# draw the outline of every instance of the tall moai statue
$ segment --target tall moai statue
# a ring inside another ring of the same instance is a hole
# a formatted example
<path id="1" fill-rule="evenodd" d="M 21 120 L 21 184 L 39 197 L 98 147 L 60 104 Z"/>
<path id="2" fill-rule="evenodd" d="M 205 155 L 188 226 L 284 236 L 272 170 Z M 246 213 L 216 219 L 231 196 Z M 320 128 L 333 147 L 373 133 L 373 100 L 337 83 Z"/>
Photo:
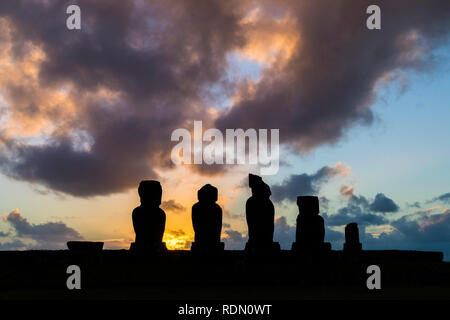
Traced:
<path id="1" fill-rule="evenodd" d="M 166 247 L 162 240 L 165 228 L 166 216 L 165 212 L 160 207 L 162 195 L 162 189 L 159 181 L 151 180 L 140 181 L 138 189 L 141 205 L 135 208 L 132 213 L 132 219 L 134 230 L 136 235 L 135 242 L 131 244 L 130 250 L 142 252 L 161 252 L 166 250 Z"/>
<path id="2" fill-rule="evenodd" d="M 347 224 L 345 228 L 345 236 L 344 251 L 350 253 L 356 253 L 361 251 L 362 249 L 362 244 L 360 243 L 359 236 L 359 231 L 357 223 L 353 222 L 348 224 Z"/>
<path id="3" fill-rule="evenodd" d="M 192 221 L 195 234 L 195 242 L 192 243 L 191 250 L 195 252 L 202 252 L 209 253 L 222 251 L 224 248 L 224 243 L 220 242 L 222 225 L 222 209 L 216 202 L 218 198 L 218 189 L 210 184 L 205 184 L 198 192 L 198 202 L 193 205 L 192 210 Z"/>
<path id="4" fill-rule="evenodd" d="M 279 251 L 280 249 L 279 243 L 273 243 L 275 209 L 271 200 L 270 201 L 271 192 L 270 188 L 267 184 L 263 182 L 262 178 L 256 175 L 249 174 L 249 186 L 252 192 L 252 196 L 246 201 L 246 218 L 248 226 L 248 236 L 249 238 L 245 249 L 252 251 L 256 250 L 261 252 L 264 251 Z"/>
<path id="5" fill-rule="evenodd" d="M 331 244 L 324 242 L 325 232 L 324 219 L 319 214 L 319 199 L 315 196 L 297 196 L 297 203 L 299 210 L 299 214 L 297 218 L 296 241 L 292 246 L 293 251 L 313 254 L 325 252 L 331 250 Z"/>

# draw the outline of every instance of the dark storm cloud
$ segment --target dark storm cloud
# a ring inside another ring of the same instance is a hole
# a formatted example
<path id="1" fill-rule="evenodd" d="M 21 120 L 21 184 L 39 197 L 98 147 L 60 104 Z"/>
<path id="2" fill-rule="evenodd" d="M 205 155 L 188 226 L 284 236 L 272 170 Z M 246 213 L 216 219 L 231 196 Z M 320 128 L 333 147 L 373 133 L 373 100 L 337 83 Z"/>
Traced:
<path id="1" fill-rule="evenodd" d="M 7 18 L 12 27 L 14 51 L 27 52 L 26 47 L 32 44 L 42 49 L 46 57 L 39 67 L 39 87 L 49 89 L 69 84 L 71 89 L 68 94 L 77 107 L 76 117 L 69 119 L 53 114 L 52 123 L 66 128 L 54 132 L 41 143 L 33 145 L 22 144 L 10 139 L 0 158 L 0 165 L 3 172 L 14 178 L 44 185 L 48 188 L 78 196 L 102 195 L 127 190 L 145 178 L 157 178 L 154 168 L 172 166 L 170 159 L 171 144 L 170 137 L 173 129 L 187 127 L 189 121 L 209 118 L 203 107 L 204 98 L 211 98 L 210 87 L 219 81 L 225 83 L 226 53 L 242 43 L 238 22 L 240 18 L 236 1 L 207 1 L 95 1 L 81 0 L 75 1 L 82 9 L 82 31 L 69 31 L 66 27 L 66 3 L 59 1 L 25 1 L 7 0 L 0 3 L 0 18 Z M 12 108 L 20 108 L 17 99 L 35 100 L 36 91 L 22 90 L 9 84 L 6 91 Z M 88 138 L 84 148 L 80 148 L 73 134 L 82 134 Z M 114 98 L 98 95 L 99 89 L 106 89 L 115 94 Z M 22 113 L 36 112 L 39 108 L 22 109 Z M 13 89 L 24 93 L 12 95 Z M 21 59 L 17 53 L 14 59 Z"/>
<path id="2" fill-rule="evenodd" d="M 275 185 L 271 187 L 272 195 L 272 200 L 279 202 L 286 199 L 295 202 L 298 195 L 314 195 L 318 193 L 321 186 L 334 176 L 345 173 L 348 169 L 339 163 L 334 167 L 324 166 L 315 173 L 310 175 L 305 173 L 290 176 L 284 180 L 281 184 Z"/>
<path id="3" fill-rule="evenodd" d="M 397 212 L 399 209 L 398 205 L 391 199 L 387 197 L 382 193 L 378 193 L 375 198 L 373 202 L 370 205 L 370 209 L 375 212 L 380 212 L 384 213 L 391 212 Z"/>
<path id="4" fill-rule="evenodd" d="M 263 73 L 262 78 L 250 94 L 243 89 L 241 100 L 217 120 L 216 125 L 220 128 L 280 128 L 280 141 L 295 145 L 299 151 L 306 151 L 325 143 L 334 143 L 343 135 L 348 128 L 357 123 L 370 124 L 373 120 L 374 116 L 370 108 L 377 96 L 376 86 L 379 81 L 389 75 L 395 78 L 396 73 L 406 71 L 423 71 L 433 60 L 432 49 L 442 44 L 442 40 L 447 39 L 450 29 L 450 2 L 445 0 L 427 1 L 418 0 L 376 1 L 382 12 L 382 25 L 379 31 L 368 30 L 364 24 L 367 18 L 366 9 L 373 1 L 324 0 L 322 1 L 283 1 L 281 6 L 292 16 L 296 18 L 297 28 L 300 35 L 297 47 L 290 61 L 280 70 L 279 64 L 275 63 L 272 70 L 267 70 Z M 274 8 L 274 1 L 263 1 L 267 7 Z"/>
<path id="5" fill-rule="evenodd" d="M 67 241 L 76 240 L 82 240 L 83 238 L 77 231 L 69 227 L 64 222 L 49 222 L 41 224 L 30 224 L 26 218 L 22 216 L 18 210 L 14 210 L 4 217 L 4 221 L 10 224 L 14 230 L 17 237 L 28 239 L 31 239 L 37 242 L 38 247 L 52 248 L 64 246 Z"/>

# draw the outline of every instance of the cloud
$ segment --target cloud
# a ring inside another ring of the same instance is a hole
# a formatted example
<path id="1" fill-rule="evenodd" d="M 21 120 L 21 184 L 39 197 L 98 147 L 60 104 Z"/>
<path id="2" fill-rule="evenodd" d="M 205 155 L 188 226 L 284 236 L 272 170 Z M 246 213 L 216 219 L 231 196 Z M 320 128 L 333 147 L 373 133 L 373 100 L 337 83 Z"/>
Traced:
<path id="1" fill-rule="evenodd" d="M 302 195 L 314 195 L 318 193 L 322 185 L 332 178 L 339 175 L 343 177 L 347 176 L 350 172 L 350 168 L 339 162 L 333 167 L 324 166 L 315 173 L 311 175 L 305 173 L 296 175 L 292 175 L 285 179 L 282 183 L 271 187 L 272 195 L 272 199 L 275 201 L 280 202 L 286 199 L 292 201 L 296 201 L 297 196 Z"/>
<path id="2" fill-rule="evenodd" d="M 320 207 L 324 210 L 328 210 L 330 201 L 327 197 L 323 196 L 319 197 L 319 199 Z"/>
<path id="3" fill-rule="evenodd" d="M 380 212 L 384 213 L 391 212 L 397 212 L 399 209 L 398 205 L 391 199 L 387 197 L 382 193 L 378 193 L 375 198 L 373 202 L 370 205 L 370 209 L 375 212 Z"/>
<path id="4" fill-rule="evenodd" d="M 170 199 L 170 200 L 162 202 L 160 207 L 164 210 L 170 211 L 174 213 L 179 213 L 185 211 L 186 209 L 184 206 L 172 199 Z"/>
<path id="5" fill-rule="evenodd" d="M 11 233 L 7 232 L 0 231 L 0 237 L 6 237 L 10 235 L 10 234 Z"/>
<path id="6" fill-rule="evenodd" d="M 274 241 L 279 242 L 282 249 L 285 249 L 290 250 L 293 242 L 295 242 L 296 236 L 296 225 L 292 226 L 288 224 L 286 218 L 283 216 L 276 218 L 274 224 Z"/>
<path id="7" fill-rule="evenodd" d="M 407 207 L 412 208 L 419 208 L 417 209 L 421 208 L 421 206 L 420 202 L 416 201 L 412 203 L 407 203 Z"/>
<path id="8" fill-rule="evenodd" d="M 177 230 L 168 230 L 166 233 L 175 237 L 179 237 L 184 236 L 187 234 L 181 229 Z"/>
<path id="9" fill-rule="evenodd" d="M 76 240 L 82 240 L 83 238 L 77 231 L 69 227 L 64 222 L 50 222 L 39 224 L 30 224 L 26 218 L 22 216 L 18 209 L 15 209 L 8 214 L 3 216 L 3 220 L 9 224 L 14 230 L 17 237 L 21 238 L 34 240 L 37 244 L 33 247 L 40 247 L 48 249 L 64 247 L 67 241 Z"/>
<path id="10" fill-rule="evenodd" d="M 355 187 L 353 186 L 341 185 L 340 188 L 340 194 L 345 197 L 349 198 L 353 197 L 354 191 L 355 191 Z"/>
<path id="11" fill-rule="evenodd" d="M 350 203 L 345 207 L 338 209 L 337 213 L 328 215 L 327 213 L 323 213 L 324 218 L 327 225 L 332 226 L 340 226 L 345 225 L 349 223 L 354 222 L 364 226 L 369 225 L 380 225 L 388 223 L 388 220 L 384 217 L 367 211 L 362 207 L 352 203 Z"/>
<path id="12" fill-rule="evenodd" d="M 241 18 L 239 1 L 209 1 L 200 4 L 196 1 L 98 1 L 80 0 L 76 2 L 82 9 L 83 29 L 77 32 L 69 31 L 65 26 L 67 4 L 56 2 L 26 2 L 6 0 L 0 2 L 0 18 L 4 26 L 0 45 L 3 49 L 0 70 L 12 65 L 0 78 L 0 82 L 8 107 L 7 128 L 0 133 L 0 167 L 3 173 L 15 179 L 39 184 L 51 189 L 81 197 L 112 194 L 135 187 L 141 179 L 158 178 L 155 168 L 170 168 L 171 134 L 174 129 L 188 127 L 194 119 L 208 121 L 211 117 L 207 103 L 214 95 L 211 88 L 233 86 L 226 78 L 227 53 L 243 43 L 239 22 Z M 31 135 L 23 137 L 17 127 L 34 129 Z"/>
<path id="13" fill-rule="evenodd" d="M 186 234 L 182 229 L 177 229 L 179 230 L 166 230 L 163 237 L 163 241 L 165 242 L 168 249 L 173 250 L 180 250 L 189 249 L 192 242 L 193 238 L 190 234 Z"/>
<path id="14" fill-rule="evenodd" d="M 362 236 L 363 246 L 369 249 L 398 249 L 419 250 L 444 251 L 444 260 L 448 261 L 450 258 L 450 213 L 445 211 L 439 214 L 429 215 L 422 213 L 415 213 L 404 216 L 389 223 L 394 227 L 394 231 L 387 233 L 383 233 L 377 238 L 367 235 Z"/>
<path id="15" fill-rule="evenodd" d="M 385 85 L 406 77 L 409 72 L 424 72 L 433 60 L 433 49 L 443 44 L 450 31 L 450 3 L 443 1 L 380 1 L 376 3 L 383 8 L 382 31 L 374 32 L 365 27 L 366 9 L 372 1 L 292 1 L 278 2 L 264 1 L 259 4 L 260 10 L 268 14 L 260 14 L 261 19 L 292 18 L 299 37 L 286 62 L 286 55 L 281 55 L 278 61 L 262 72 L 260 80 L 252 85 L 242 86 L 238 100 L 216 120 L 217 128 L 280 128 L 280 140 L 302 152 L 307 152 L 321 145 L 336 143 L 354 124 L 372 124 L 374 117 L 371 107 L 377 99 L 380 86 Z M 328 13 L 325 22 L 324 12 Z"/>
<path id="16" fill-rule="evenodd" d="M 378 193 L 372 202 L 362 195 L 355 195 L 354 192 L 355 188 L 342 185 L 340 189 L 341 194 L 347 197 L 348 201 L 347 206 L 338 209 L 336 213 L 331 214 L 323 213 L 327 225 L 332 226 L 341 226 L 352 222 L 356 222 L 362 226 L 375 225 L 383 225 L 388 223 L 389 221 L 384 215 L 389 212 L 397 212 L 399 208 L 392 199 L 388 198 L 383 193 Z"/>
<path id="17" fill-rule="evenodd" d="M 241 232 L 234 230 L 226 230 L 222 233 L 224 233 L 225 237 L 222 237 L 222 240 L 225 244 L 225 248 L 228 250 L 243 250 L 247 241 L 248 237 L 241 233 Z"/>
<path id="18" fill-rule="evenodd" d="M 96 240 L 99 241 L 104 242 L 104 249 L 113 250 L 129 249 L 130 247 L 131 242 L 133 242 L 133 239 L 129 239 L 119 238 L 117 239 L 106 239 Z"/>
<path id="19" fill-rule="evenodd" d="M 450 193 L 446 193 L 441 195 L 437 197 L 436 197 L 430 201 L 428 202 L 437 202 L 437 201 L 450 204 Z"/>
<path id="20" fill-rule="evenodd" d="M 420 210 L 418 210 L 414 213 L 429 213 L 435 210 L 441 209 L 443 207 L 441 206 L 436 206 L 426 209 Z"/>
<path id="21" fill-rule="evenodd" d="M 67 3 L 55 1 L 26 1 L 4 0 L 0 2 L 0 87 L 2 91 L 0 143 L 0 170 L 9 177 L 80 197 L 112 194 L 133 188 L 143 179 L 158 178 L 158 169 L 172 168 L 170 134 L 176 128 L 191 128 L 194 119 L 219 128 L 280 128 L 280 140 L 303 153 L 324 144 L 336 143 L 354 124 L 371 124 L 374 116 L 370 108 L 376 100 L 379 86 L 391 83 L 410 71 L 424 71 L 434 61 L 433 50 L 442 44 L 450 29 L 450 3 L 443 1 L 381 1 L 384 17 L 381 33 L 364 28 L 365 9 L 372 2 L 326 1 L 206 1 L 139 1 L 77 0 L 82 10 L 82 31 L 70 31 L 65 28 Z M 233 54 L 259 64 L 262 70 L 258 81 L 233 76 L 229 60 Z M 221 167 L 191 166 L 198 173 L 215 174 Z M 215 101 L 231 103 L 231 107 L 221 112 L 210 109 Z M 329 13 L 324 23 L 323 13 Z"/>
<path id="22" fill-rule="evenodd" d="M 0 250 L 23 250 L 27 248 L 28 247 L 26 244 L 19 240 L 16 239 L 12 241 L 0 243 Z"/>

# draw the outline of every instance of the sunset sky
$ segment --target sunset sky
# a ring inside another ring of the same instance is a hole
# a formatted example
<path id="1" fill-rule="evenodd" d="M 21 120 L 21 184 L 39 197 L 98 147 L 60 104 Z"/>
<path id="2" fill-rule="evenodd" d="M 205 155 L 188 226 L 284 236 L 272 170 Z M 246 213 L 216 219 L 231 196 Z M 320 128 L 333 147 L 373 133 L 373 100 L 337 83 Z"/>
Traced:
<path id="1" fill-rule="evenodd" d="M 262 177 L 271 187 L 276 213 L 274 240 L 287 250 L 295 239 L 296 199 L 298 195 L 319 195 L 321 212 L 326 224 L 326 238 L 337 251 L 343 248 L 343 227 L 350 222 L 358 222 L 364 249 L 410 249 L 444 251 L 446 260 L 450 260 L 450 1 L 375 1 L 381 8 L 382 30 L 368 30 L 366 9 L 373 1 L 330 0 L 311 1 L 285 0 L 241 1 L 77 0 L 1 0 L 0 5 L 0 215 L 0 250 L 64 248 L 67 240 L 105 241 L 105 249 L 128 248 L 134 237 L 130 213 L 139 203 L 136 186 L 144 179 L 159 179 L 163 188 L 163 208 L 168 216 L 164 240 L 170 249 L 189 249 L 193 236 L 190 214 L 199 188 L 208 182 L 219 189 L 219 203 L 224 211 L 222 235 L 228 249 L 242 249 L 246 243 L 245 201 L 250 195 L 247 178 L 249 172 L 258 174 L 258 167 L 243 165 L 220 166 L 196 165 L 174 166 L 170 156 L 175 143 L 169 139 L 176 128 L 192 130 L 194 120 L 202 120 L 204 128 L 280 129 L 280 171 L 275 175 Z M 81 8 L 82 30 L 67 30 L 66 7 L 75 3 Z"/>

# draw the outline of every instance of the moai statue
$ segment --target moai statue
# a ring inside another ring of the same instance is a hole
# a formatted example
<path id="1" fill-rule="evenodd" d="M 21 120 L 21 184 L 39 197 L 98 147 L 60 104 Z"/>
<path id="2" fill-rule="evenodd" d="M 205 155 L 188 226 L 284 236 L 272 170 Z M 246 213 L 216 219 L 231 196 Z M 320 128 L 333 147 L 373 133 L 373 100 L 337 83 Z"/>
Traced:
<path id="1" fill-rule="evenodd" d="M 263 182 L 262 178 L 253 174 L 249 174 L 249 186 L 252 192 L 252 196 L 246 201 L 246 216 L 248 227 L 248 234 L 249 238 L 246 246 L 246 250 L 279 251 L 280 248 L 278 243 L 273 243 L 274 225 L 274 215 L 275 213 L 273 204 L 270 199 L 271 191 L 269 186 Z"/>
<path id="2" fill-rule="evenodd" d="M 296 241 L 292 246 L 292 250 L 300 252 L 319 253 L 331 250 L 331 243 L 324 243 L 325 230 L 323 218 L 319 214 L 319 199 L 315 196 L 298 196 L 297 203 L 299 210 L 299 214 L 297 218 Z"/>
<path id="3" fill-rule="evenodd" d="M 220 242 L 222 223 L 222 209 L 216 202 L 218 198 L 218 189 L 210 184 L 205 184 L 198 192 L 198 202 L 193 205 L 192 210 L 192 221 L 195 234 L 195 242 L 192 243 L 191 250 L 195 252 L 216 252 L 224 250 L 224 243 Z"/>
<path id="4" fill-rule="evenodd" d="M 359 231 L 357 223 L 353 222 L 348 224 L 347 224 L 345 228 L 345 236 L 344 251 L 352 253 L 360 252 L 362 249 L 362 245 L 359 240 Z"/>
<path id="5" fill-rule="evenodd" d="M 134 230 L 136 234 L 135 242 L 131 244 L 130 250 L 142 252 L 161 252 L 166 250 L 166 247 L 162 240 L 165 228 L 166 214 L 160 207 L 162 195 L 162 189 L 159 181 L 149 180 L 139 182 L 138 193 L 140 197 L 141 205 L 133 210 L 132 215 L 132 219 Z"/>

